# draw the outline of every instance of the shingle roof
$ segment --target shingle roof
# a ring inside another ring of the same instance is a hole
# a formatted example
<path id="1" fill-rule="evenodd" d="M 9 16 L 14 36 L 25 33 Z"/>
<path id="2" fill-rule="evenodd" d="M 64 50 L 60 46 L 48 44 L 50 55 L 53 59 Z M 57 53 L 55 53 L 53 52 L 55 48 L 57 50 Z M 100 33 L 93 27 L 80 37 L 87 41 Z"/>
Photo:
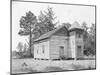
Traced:
<path id="1" fill-rule="evenodd" d="M 42 35 L 38 38 L 33 41 L 36 41 L 47 38 L 54 34 L 56 32 L 63 27 L 65 26 L 63 25 L 61 26 L 60 26 L 57 28 L 44 34 Z"/>
<path id="2" fill-rule="evenodd" d="M 68 27 L 65 25 L 61 25 L 63 26 L 60 26 L 57 28 L 44 34 L 42 35 L 38 38 L 33 41 L 38 41 L 49 37 L 55 33 L 56 32 L 63 27 L 67 27 L 66 28 Z M 79 24 L 78 22 L 74 22 L 68 30 L 71 30 L 75 28 L 79 29 L 83 29 Z"/>

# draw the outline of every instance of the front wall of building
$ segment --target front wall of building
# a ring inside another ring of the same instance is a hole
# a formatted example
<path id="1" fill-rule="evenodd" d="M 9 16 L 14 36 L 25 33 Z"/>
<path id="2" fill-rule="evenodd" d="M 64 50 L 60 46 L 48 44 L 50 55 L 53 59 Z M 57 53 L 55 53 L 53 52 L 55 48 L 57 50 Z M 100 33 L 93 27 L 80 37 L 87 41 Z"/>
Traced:
<path id="1" fill-rule="evenodd" d="M 82 38 L 78 39 L 80 38 L 76 38 L 76 47 L 77 55 L 76 53 L 77 56 L 75 57 L 79 58 L 83 58 L 83 51 L 84 53 L 83 49 L 84 51 L 84 46 L 83 39 Z M 77 48 L 79 46 L 80 46 L 81 46 L 81 50 L 79 52 Z"/>
<path id="2" fill-rule="evenodd" d="M 44 41 L 39 43 L 34 44 L 34 58 L 45 59 L 49 59 L 50 58 L 49 55 L 49 39 L 48 41 Z"/>
<path id="3" fill-rule="evenodd" d="M 76 58 L 76 50 L 75 52 L 76 49 L 75 44 L 76 46 L 75 41 L 75 35 L 71 35 L 70 38 L 70 50 L 72 54 L 71 58 L 72 56 L 72 58 Z M 74 32 L 74 34 L 75 34 L 75 33 Z"/>
<path id="4" fill-rule="evenodd" d="M 72 52 L 72 58 L 76 58 L 75 59 L 79 58 L 83 58 L 83 47 L 84 45 L 83 40 L 83 36 L 81 31 L 72 31 L 74 32 L 70 32 L 70 48 Z M 79 36 L 80 34 L 80 38 Z M 78 49 L 78 47 L 79 47 L 79 48 Z"/>
<path id="5" fill-rule="evenodd" d="M 52 36 L 50 40 L 50 58 L 53 59 L 59 59 L 61 55 L 67 58 L 70 57 L 67 55 L 71 55 L 69 51 L 68 50 L 68 39 L 67 41 L 68 37 L 62 36 Z M 64 54 L 60 54 L 61 50 L 60 52 L 60 47 L 64 47 L 63 48 L 64 51 L 62 53 Z"/>

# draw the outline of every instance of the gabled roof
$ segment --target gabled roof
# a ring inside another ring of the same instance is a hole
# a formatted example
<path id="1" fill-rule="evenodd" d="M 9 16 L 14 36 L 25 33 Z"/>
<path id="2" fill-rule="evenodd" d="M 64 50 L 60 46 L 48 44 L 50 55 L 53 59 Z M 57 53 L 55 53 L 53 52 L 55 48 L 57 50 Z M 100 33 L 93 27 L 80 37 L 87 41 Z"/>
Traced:
<path id="1" fill-rule="evenodd" d="M 57 28 L 44 34 L 42 35 L 38 38 L 33 41 L 36 41 L 40 40 L 50 37 L 52 35 L 65 26 L 65 27 L 67 26 L 64 25 L 60 26 Z"/>
<path id="2" fill-rule="evenodd" d="M 83 29 L 77 21 L 75 21 L 71 26 L 69 29 L 69 30 L 76 29 L 82 29 L 83 31 Z"/>

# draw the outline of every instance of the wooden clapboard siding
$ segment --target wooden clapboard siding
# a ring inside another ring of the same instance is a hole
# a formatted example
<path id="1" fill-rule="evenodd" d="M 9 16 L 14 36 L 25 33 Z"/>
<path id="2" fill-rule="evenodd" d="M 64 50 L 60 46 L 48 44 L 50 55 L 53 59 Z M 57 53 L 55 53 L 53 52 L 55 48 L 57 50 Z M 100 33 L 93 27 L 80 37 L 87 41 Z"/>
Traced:
<path id="1" fill-rule="evenodd" d="M 72 56 L 70 57 L 75 58 L 76 58 L 76 52 L 75 39 L 75 35 L 71 35 L 70 38 L 70 48 L 71 54 Z"/>
<path id="2" fill-rule="evenodd" d="M 56 38 L 56 41 L 55 39 L 51 39 L 50 42 L 50 59 L 58 59 L 59 58 L 59 54 L 58 47 L 59 42 Z"/>
<path id="3" fill-rule="evenodd" d="M 83 52 L 84 46 L 83 39 L 81 37 L 80 39 L 76 39 L 76 47 L 79 46 L 81 46 L 81 51 L 77 51 L 77 47 L 76 49 L 77 55 L 76 53 L 76 58 L 83 58 L 83 56 L 84 52 L 83 54 L 84 50 Z"/>
<path id="4" fill-rule="evenodd" d="M 83 32 L 82 28 L 77 25 L 77 24 L 76 22 L 74 26 L 73 24 L 69 30 L 65 25 L 60 27 L 58 27 L 58 28 L 46 33 L 46 34 L 41 35 L 40 37 L 34 40 L 34 48 L 33 46 L 34 50 L 33 49 L 34 53 L 33 51 L 34 55 L 34 58 L 47 59 L 59 59 L 62 54 L 63 57 L 63 54 L 65 58 L 79 58 L 83 57 L 83 43 L 84 45 L 83 40 L 83 35 L 80 37 L 82 38 L 77 38 L 78 34 L 82 34 L 83 33 Z M 77 46 L 81 46 L 82 50 L 81 51 L 77 51 Z M 45 50 L 44 52 L 46 53 L 42 53 L 43 49 L 42 46 L 44 45 L 45 46 Z M 39 50 L 37 54 L 37 49 Z M 61 51 L 59 50 L 63 50 Z M 64 53 L 63 51 L 64 50 Z"/>
<path id="5" fill-rule="evenodd" d="M 77 59 L 78 58 L 82 58 L 83 56 L 83 51 L 84 47 L 83 49 L 84 46 L 83 39 L 82 31 L 77 30 L 73 32 L 70 32 L 70 44 L 72 53 L 72 57 Z M 77 46 L 81 46 L 81 48 L 82 50 L 80 51 L 77 50 Z M 78 35 L 81 34 L 80 38 L 78 38 Z"/>
<path id="6" fill-rule="evenodd" d="M 42 42 L 41 43 L 34 44 L 34 58 L 39 58 L 39 59 L 49 59 L 51 57 L 49 56 L 49 40 L 48 41 Z M 44 46 L 44 49 L 43 49 L 43 46 Z M 37 50 L 39 50 L 37 51 Z M 43 53 L 43 52 L 45 52 Z M 44 50 L 44 51 L 43 51 Z"/>
<path id="7" fill-rule="evenodd" d="M 64 55 L 67 59 L 68 54 L 68 50 L 67 52 L 68 48 L 67 45 L 68 47 L 67 43 L 68 45 L 67 41 L 68 37 L 68 29 L 67 31 L 66 27 L 64 27 L 62 28 L 56 32 L 56 33 L 51 36 L 50 41 L 50 59 L 59 59 L 60 57 L 60 50 L 59 52 L 60 46 L 63 46 L 64 48 Z"/>
<path id="8" fill-rule="evenodd" d="M 68 36 L 67 43 L 67 58 L 72 58 L 72 54 L 70 42 L 70 38 Z"/>
<path id="9" fill-rule="evenodd" d="M 67 49 L 68 51 L 67 44 L 67 37 L 61 36 L 52 36 L 50 40 L 50 58 L 53 59 L 59 59 L 60 56 L 59 51 L 60 46 L 63 46 L 64 48 L 64 56 L 67 57 Z"/>

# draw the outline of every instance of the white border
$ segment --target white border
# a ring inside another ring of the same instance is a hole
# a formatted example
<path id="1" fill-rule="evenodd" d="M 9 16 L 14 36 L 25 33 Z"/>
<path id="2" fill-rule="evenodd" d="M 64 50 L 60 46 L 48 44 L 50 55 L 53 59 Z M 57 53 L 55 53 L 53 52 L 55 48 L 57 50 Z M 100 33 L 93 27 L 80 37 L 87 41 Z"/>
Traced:
<path id="1" fill-rule="evenodd" d="M 0 74 L 2 75 L 6 75 L 11 73 L 9 73 L 10 71 L 10 0 L 0 0 Z M 51 2 L 64 3 L 68 3 L 77 4 L 81 4 L 96 5 L 97 7 L 97 27 L 96 25 L 97 29 L 96 28 L 97 32 L 97 70 L 93 70 L 81 71 L 77 71 L 61 72 L 45 73 L 40 73 L 36 75 L 42 74 L 40 75 L 67 75 L 65 74 L 74 75 L 72 74 L 77 75 L 81 75 L 79 74 L 84 75 L 86 74 L 91 75 L 96 75 L 100 74 L 100 63 L 99 65 L 100 61 L 100 41 L 99 43 L 100 39 L 100 0 L 34 0 L 37 1 Z M 24 74 L 27 75 L 32 75 L 30 74 Z M 29 0 L 31 1 L 33 0 Z"/>

